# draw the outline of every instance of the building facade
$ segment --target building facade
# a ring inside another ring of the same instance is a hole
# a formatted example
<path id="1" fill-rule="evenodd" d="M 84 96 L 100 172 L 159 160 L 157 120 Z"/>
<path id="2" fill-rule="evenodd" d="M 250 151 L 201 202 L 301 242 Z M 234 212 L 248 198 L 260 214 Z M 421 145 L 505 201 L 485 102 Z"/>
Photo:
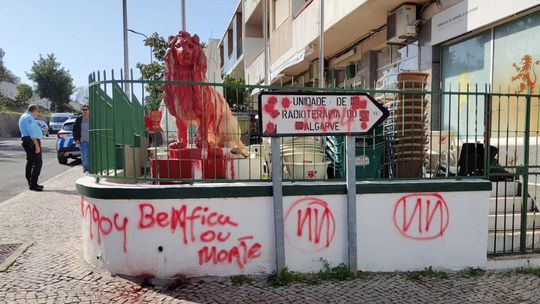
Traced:
<path id="1" fill-rule="evenodd" d="M 396 74 L 407 71 L 418 71 L 430 74 L 428 90 L 475 91 L 538 93 L 537 73 L 540 60 L 540 43 L 536 38 L 540 33 L 540 8 L 536 0 L 495 1 L 487 0 L 416 0 L 412 1 L 396 0 L 325 0 L 324 5 L 324 81 L 326 87 L 370 89 L 377 88 L 382 89 L 395 78 Z M 268 43 L 270 84 L 286 86 L 317 86 L 319 75 L 319 0 L 268 0 Z M 247 84 L 264 84 L 263 0 L 242 0 L 238 5 L 220 43 L 223 74 L 245 79 Z M 439 114 L 432 117 L 432 121 L 441 128 L 459 129 L 456 109 L 451 109 L 448 100 L 432 97 L 431 112 Z M 495 112 L 503 111 L 502 125 L 508 123 L 512 130 L 520 129 L 520 123 L 510 117 L 519 117 L 519 107 L 511 102 Z M 472 106 L 460 110 L 463 115 L 485 111 L 480 96 L 468 100 Z M 533 105 L 533 120 L 538 116 L 537 107 Z M 478 124 L 483 125 L 483 116 L 478 116 Z"/>

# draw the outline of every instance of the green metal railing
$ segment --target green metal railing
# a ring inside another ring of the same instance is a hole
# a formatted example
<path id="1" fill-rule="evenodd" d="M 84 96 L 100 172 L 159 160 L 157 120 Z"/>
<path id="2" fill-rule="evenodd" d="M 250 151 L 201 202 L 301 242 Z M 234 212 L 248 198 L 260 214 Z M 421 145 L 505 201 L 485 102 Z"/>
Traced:
<path id="1" fill-rule="evenodd" d="M 256 103 L 251 96 L 257 91 L 270 91 L 367 93 L 375 97 L 390 110 L 391 115 L 386 122 L 369 133 L 356 139 L 356 180 L 439 179 L 457 179 L 482 178 L 493 182 L 489 225 L 488 254 L 533 252 L 537 250 L 540 236 L 536 230 L 540 227 L 536 202 L 540 169 L 538 145 L 540 125 L 539 95 L 498 92 L 487 86 L 448 87 L 447 91 L 429 91 L 417 89 L 399 89 L 387 90 L 266 86 L 231 84 L 134 80 L 126 81 L 106 77 L 105 72 L 90 75 L 91 139 L 91 175 L 99 179 L 112 178 L 117 181 L 136 183 L 174 183 L 271 181 L 270 147 L 265 138 L 259 137 Z M 144 101 L 147 96 L 146 88 L 149 84 L 160 85 L 166 84 L 207 87 L 225 91 L 231 108 L 243 110 L 235 113 L 241 127 L 240 137 L 245 145 L 250 157 L 245 159 L 210 149 L 203 155 L 197 155 L 195 132 L 192 127 L 189 141 L 192 148 L 185 153 L 169 147 L 177 138 L 174 123 L 166 107 L 162 107 L 164 129 L 160 141 L 149 142 L 149 132 L 145 130 L 145 117 L 150 110 Z M 345 180 L 345 148 L 343 138 L 335 136 L 299 138 L 281 138 L 283 181 L 310 181 Z M 202 166 L 202 175 L 193 174 L 193 167 Z M 128 85 L 129 97 L 121 88 Z M 405 84 L 402 88 L 417 88 Z"/>

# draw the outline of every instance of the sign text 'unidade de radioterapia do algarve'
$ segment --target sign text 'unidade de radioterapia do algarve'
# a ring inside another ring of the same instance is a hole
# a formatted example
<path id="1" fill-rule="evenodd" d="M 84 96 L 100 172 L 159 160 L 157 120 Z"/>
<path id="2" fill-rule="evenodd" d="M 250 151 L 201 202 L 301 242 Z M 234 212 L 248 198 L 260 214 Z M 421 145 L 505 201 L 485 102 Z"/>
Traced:
<path id="1" fill-rule="evenodd" d="M 367 133 L 387 118 L 389 113 L 384 107 L 367 94 L 361 93 L 356 94 L 324 93 L 314 93 L 304 94 L 300 93 L 266 92 L 259 95 L 259 112 L 262 135 L 267 136 L 306 135 L 359 135 Z"/>

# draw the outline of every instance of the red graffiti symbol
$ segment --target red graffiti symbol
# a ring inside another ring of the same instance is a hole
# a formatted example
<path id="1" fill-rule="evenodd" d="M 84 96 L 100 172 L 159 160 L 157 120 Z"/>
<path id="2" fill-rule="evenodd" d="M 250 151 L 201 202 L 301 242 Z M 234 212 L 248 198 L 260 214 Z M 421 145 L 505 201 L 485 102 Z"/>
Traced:
<path id="1" fill-rule="evenodd" d="M 330 247 L 335 235 L 336 223 L 332 211 L 328 208 L 328 203 L 320 199 L 307 197 L 299 200 L 290 206 L 285 216 L 285 223 L 290 229 L 285 230 L 286 237 L 293 245 L 306 252 L 318 252 Z M 287 230 L 295 230 L 295 234 L 291 237 L 288 233 Z"/>
<path id="2" fill-rule="evenodd" d="M 394 207 L 393 215 L 394 225 L 402 235 L 408 238 L 416 240 L 432 240 L 443 236 L 449 224 L 449 211 L 446 203 L 442 196 L 437 193 L 419 193 L 404 196 L 397 201 Z"/>
<path id="3" fill-rule="evenodd" d="M 127 253 L 127 230 L 128 218 L 124 217 L 122 221 L 119 222 L 119 214 L 115 213 L 112 218 L 105 216 L 101 214 L 96 206 L 91 204 L 84 201 L 84 198 L 81 197 L 81 213 L 83 221 L 85 223 L 87 214 L 89 218 L 89 236 L 92 241 L 94 238 L 94 229 L 97 233 L 97 241 L 100 246 L 101 244 L 102 236 L 104 237 L 110 234 L 114 230 L 122 233 L 123 241 L 123 249 L 124 253 Z"/>
<path id="4" fill-rule="evenodd" d="M 369 111 L 367 110 L 360 110 L 360 116 L 361 124 L 361 128 L 365 130 L 365 128 L 366 130 L 368 125 L 367 123 L 369 120 Z"/>

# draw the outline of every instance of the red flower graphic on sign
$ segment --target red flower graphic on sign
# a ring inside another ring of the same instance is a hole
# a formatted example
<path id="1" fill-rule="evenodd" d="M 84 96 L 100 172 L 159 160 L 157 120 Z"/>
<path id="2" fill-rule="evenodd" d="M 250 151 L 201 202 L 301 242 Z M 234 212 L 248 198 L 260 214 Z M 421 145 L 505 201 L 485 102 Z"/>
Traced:
<path id="1" fill-rule="evenodd" d="M 285 97 L 283 99 L 282 97 L 281 103 L 283 108 L 286 109 L 290 106 L 291 102 L 289 99 L 290 98 Z"/>
<path id="2" fill-rule="evenodd" d="M 367 108 L 367 101 L 364 99 L 362 99 L 361 101 L 360 96 L 355 96 L 351 97 L 351 110 L 363 109 Z"/>
<path id="3" fill-rule="evenodd" d="M 278 115 L 279 117 L 279 111 L 276 109 L 277 99 L 275 96 L 273 96 L 268 99 L 267 104 L 263 106 L 263 110 L 273 118 L 276 118 Z"/>
<path id="4" fill-rule="evenodd" d="M 265 133 L 270 134 L 271 134 L 276 132 L 275 124 L 274 124 L 270 122 L 268 124 L 267 122 L 266 129 Z"/>

